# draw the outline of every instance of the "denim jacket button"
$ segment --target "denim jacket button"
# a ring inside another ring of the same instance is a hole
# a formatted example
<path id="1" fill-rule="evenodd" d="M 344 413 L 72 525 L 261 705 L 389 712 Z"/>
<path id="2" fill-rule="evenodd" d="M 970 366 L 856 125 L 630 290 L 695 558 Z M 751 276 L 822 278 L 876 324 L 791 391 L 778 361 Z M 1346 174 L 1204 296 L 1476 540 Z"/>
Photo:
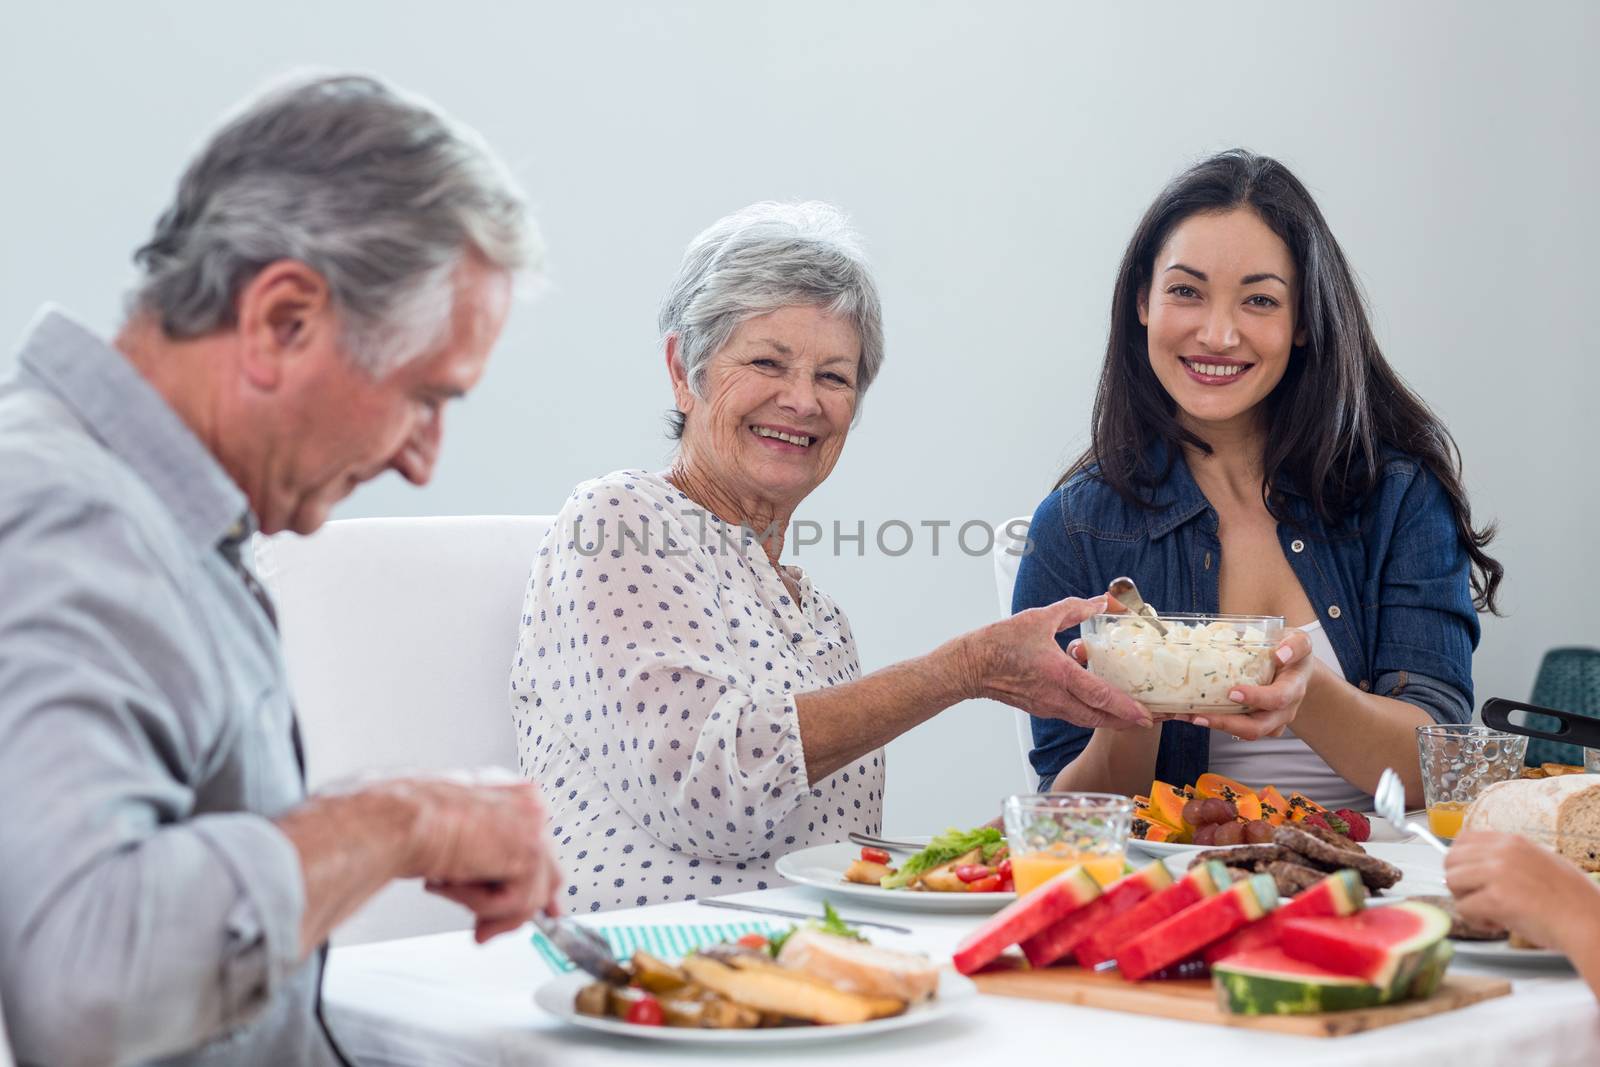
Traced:
<path id="1" fill-rule="evenodd" d="M 1305 546 L 1302 540 L 1297 539 L 1292 541 L 1290 546 L 1293 552 L 1298 553 L 1303 552 Z"/>
<path id="2" fill-rule="evenodd" d="M 1359 683 L 1359 688 L 1364 692 L 1369 692 L 1371 687 L 1369 681 L 1363 678 Z"/>
<path id="3" fill-rule="evenodd" d="M 1328 614 L 1330 618 L 1336 619 L 1340 618 L 1342 613 L 1340 607 L 1337 605 L 1331 605 L 1328 609 Z"/>

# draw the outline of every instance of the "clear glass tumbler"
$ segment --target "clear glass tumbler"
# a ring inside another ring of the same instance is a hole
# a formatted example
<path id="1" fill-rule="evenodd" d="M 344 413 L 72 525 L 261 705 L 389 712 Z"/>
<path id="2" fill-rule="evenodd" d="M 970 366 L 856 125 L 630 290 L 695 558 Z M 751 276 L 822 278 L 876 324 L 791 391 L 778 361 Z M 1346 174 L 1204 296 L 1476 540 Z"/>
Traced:
<path id="1" fill-rule="evenodd" d="M 1025 894 L 1070 867 L 1081 865 L 1103 886 L 1121 877 L 1125 863 L 1124 854 L 1132 820 L 1133 804 L 1128 796 L 1100 793 L 1017 794 L 1004 802 L 1004 823 L 1017 894 Z"/>
<path id="2" fill-rule="evenodd" d="M 1425 801 L 1430 829 L 1441 838 L 1453 838 L 1459 832 L 1466 809 L 1486 786 L 1519 776 L 1527 747 L 1528 737 L 1472 724 L 1437 724 L 1416 728 Z"/>

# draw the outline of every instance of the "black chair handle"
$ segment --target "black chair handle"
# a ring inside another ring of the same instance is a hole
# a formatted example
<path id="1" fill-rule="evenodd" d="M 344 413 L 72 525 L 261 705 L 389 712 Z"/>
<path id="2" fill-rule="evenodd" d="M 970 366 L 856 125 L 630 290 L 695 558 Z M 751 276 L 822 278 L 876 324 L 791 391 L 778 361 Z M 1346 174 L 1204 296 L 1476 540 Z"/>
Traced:
<path id="1" fill-rule="evenodd" d="M 1587 748 L 1600 748 L 1600 719 L 1503 698 L 1489 698 L 1482 707 L 1482 719 L 1485 724 L 1496 729 L 1557 742 L 1574 744 Z M 1558 728 L 1552 732 L 1525 725 L 1512 723 L 1509 716 L 1517 710 L 1547 716 L 1558 720 Z"/>

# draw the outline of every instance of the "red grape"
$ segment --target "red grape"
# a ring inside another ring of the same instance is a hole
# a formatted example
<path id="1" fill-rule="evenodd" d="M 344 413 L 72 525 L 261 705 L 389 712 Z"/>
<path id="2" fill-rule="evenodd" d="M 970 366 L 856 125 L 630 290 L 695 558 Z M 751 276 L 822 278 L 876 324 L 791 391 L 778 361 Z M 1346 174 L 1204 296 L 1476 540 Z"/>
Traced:
<path id="1" fill-rule="evenodd" d="M 1217 826 L 1213 836 L 1213 842 L 1216 846 L 1225 847 L 1237 846 L 1243 842 L 1243 824 L 1236 822 L 1227 822 Z"/>
<path id="2" fill-rule="evenodd" d="M 1259 819 L 1246 823 L 1244 827 L 1244 842 L 1251 844 L 1264 844 L 1271 843 L 1274 838 L 1275 829 L 1267 820 Z"/>
<path id="3" fill-rule="evenodd" d="M 1198 827 L 1205 824 L 1204 811 L 1204 801 L 1200 799 L 1191 799 L 1183 805 L 1181 812 L 1181 819 L 1186 825 Z"/>
<path id="4" fill-rule="evenodd" d="M 1200 826 L 1193 834 L 1193 843 L 1202 846 L 1215 846 L 1215 834 L 1218 828 L 1215 824 L 1208 823 Z"/>

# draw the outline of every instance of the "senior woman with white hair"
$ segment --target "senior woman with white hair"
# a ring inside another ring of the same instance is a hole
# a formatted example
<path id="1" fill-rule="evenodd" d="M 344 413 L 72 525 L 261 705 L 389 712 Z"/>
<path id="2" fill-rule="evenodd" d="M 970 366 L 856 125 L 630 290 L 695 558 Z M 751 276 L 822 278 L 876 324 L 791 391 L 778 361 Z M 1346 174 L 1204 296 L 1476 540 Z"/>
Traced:
<path id="1" fill-rule="evenodd" d="M 534 560 L 511 677 L 511 699 L 523 774 L 546 783 L 553 831 L 570 877 L 568 907 L 590 911 L 763 887 L 776 880 L 769 865 L 785 851 L 880 829 L 886 742 L 964 698 L 993 697 L 1041 716 L 1114 727 L 1150 721 L 1143 708 L 1090 675 L 1060 649 L 1054 636 L 1104 606 L 1102 601 L 1065 600 L 960 636 L 926 655 L 861 677 L 854 639 L 842 610 L 796 566 L 780 564 L 784 533 L 795 509 L 831 472 L 884 355 L 879 298 L 855 236 L 840 213 L 825 204 L 762 203 L 723 218 L 691 242 L 659 317 L 674 402 L 671 433 L 681 443 L 669 471 L 620 471 L 577 486 Z"/>

